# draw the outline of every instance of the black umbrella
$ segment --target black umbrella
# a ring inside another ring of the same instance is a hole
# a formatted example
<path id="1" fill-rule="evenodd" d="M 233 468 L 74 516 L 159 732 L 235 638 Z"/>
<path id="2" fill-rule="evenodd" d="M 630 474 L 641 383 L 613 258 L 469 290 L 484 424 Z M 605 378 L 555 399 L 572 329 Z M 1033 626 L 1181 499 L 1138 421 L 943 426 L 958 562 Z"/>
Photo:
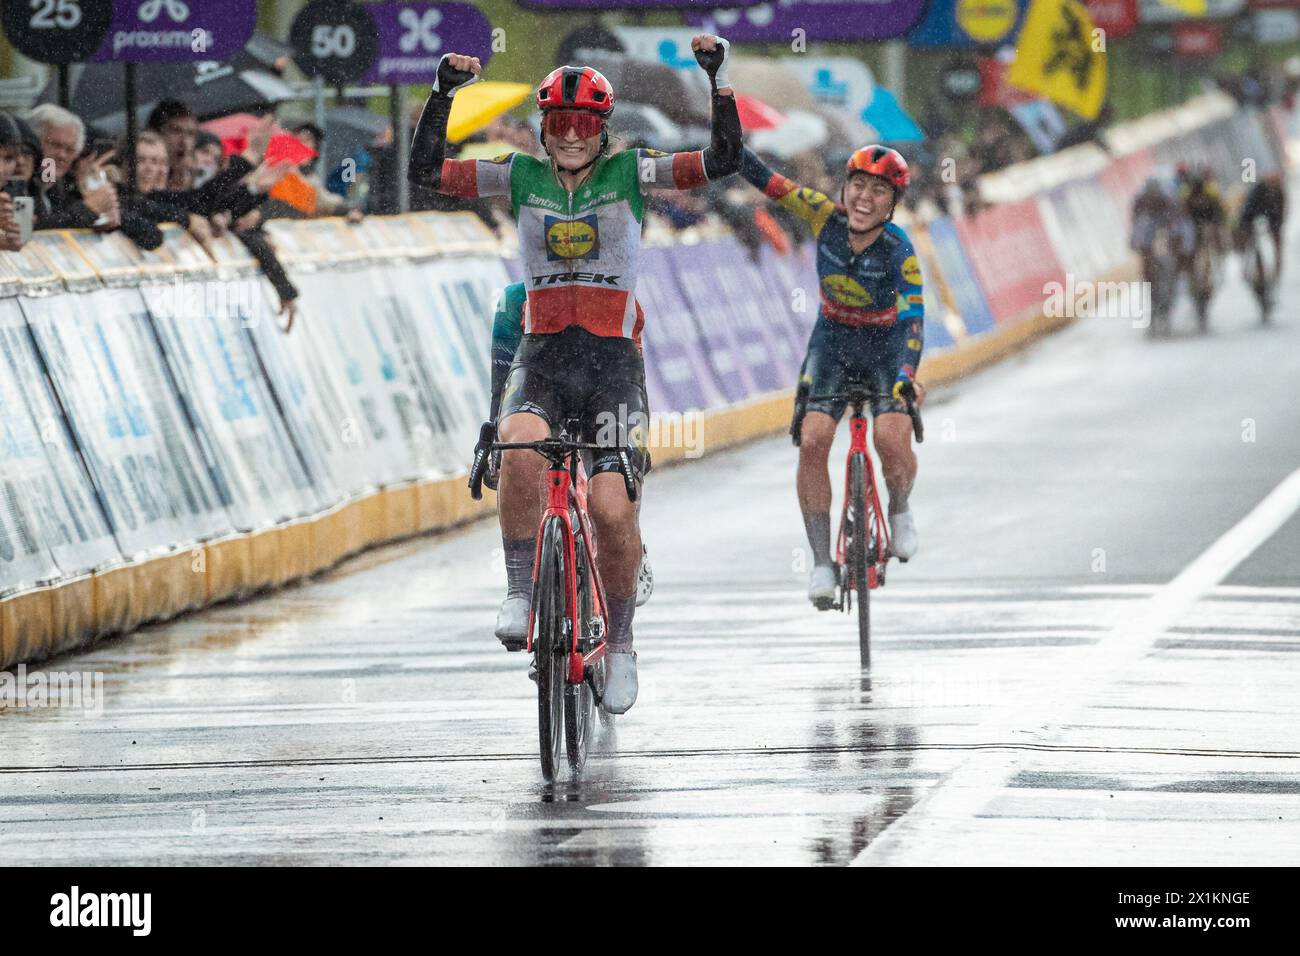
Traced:
<path id="1" fill-rule="evenodd" d="M 678 71 L 664 64 L 631 58 L 626 55 L 608 51 L 584 49 L 576 52 L 576 60 L 582 65 L 591 67 L 602 73 L 614 87 L 616 103 L 633 99 L 656 107 L 671 120 L 680 125 L 707 124 L 709 116 L 709 101 L 686 81 Z M 616 118 L 619 108 L 616 104 L 615 111 Z"/>
<path id="2" fill-rule="evenodd" d="M 260 70 L 240 69 L 229 63 L 202 61 L 193 63 L 141 64 L 136 67 L 137 115 L 144 117 L 162 99 L 175 99 L 186 103 L 201 120 L 236 112 L 247 111 L 295 97 L 293 89 L 276 75 Z M 73 65 L 71 69 L 71 94 L 69 108 L 90 125 L 108 134 L 121 134 L 126 126 L 123 97 L 125 64 L 97 64 Z M 40 102 L 57 102 L 57 83 L 50 82 L 39 97 Z"/>
<path id="3" fill-rule="evenodd" d="M 375 140 L 389 129 L 390 123 L 388 118 L 355 105 L 329 108 L 325 114 L 326 123 L 324 132 L 325 138 L 320 167 L 327 172 L 334 170 L 346 157 L 355 157 L 364 149 L 371 147 Z"/>

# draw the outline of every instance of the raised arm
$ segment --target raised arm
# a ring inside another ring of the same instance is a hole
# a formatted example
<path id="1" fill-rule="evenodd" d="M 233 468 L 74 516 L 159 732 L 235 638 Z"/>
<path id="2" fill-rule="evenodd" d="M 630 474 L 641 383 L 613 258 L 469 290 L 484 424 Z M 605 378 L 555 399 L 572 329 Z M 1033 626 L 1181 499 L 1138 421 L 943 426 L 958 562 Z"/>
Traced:
<path id="1" fill-rule="evenodd" d="M 416 127 L 412 143 L 408 179 L 413 187 L 435 189 L 447 194 L 471 198 L 509 193 L 509 164 L 445 159 L 447 126 L 453 97 L 457 90 L 476 81 L 483 70 L 477 58 L 456 54 L 445 54 L 440 61 L 434 84 Z"/>
<path id="2" fill-rule="evenodd" d="M 742 151 L 739 171 L 742 177 L 791 213 L 809 223 L 814 235 L 818 235 L 835 208 L 835 204 L 829 197 L 815 189 L 804 187 L 770 169 L 755 153 L 745 147 Z"/>
<path id="3" fill-rule="evenodd" d="M 638 150 L 642 188 L 692 189 L 739 171 L 742 146 L 742 129 L 732 89 L 726 71 L 729 44 L 725 39 L 703 34 L 693 38 L 692 45 L 698 64 L 709 74 L 712 93 L 711 112 L 711 142 L 705 149 L 667 154 L 654 150 Z"/>

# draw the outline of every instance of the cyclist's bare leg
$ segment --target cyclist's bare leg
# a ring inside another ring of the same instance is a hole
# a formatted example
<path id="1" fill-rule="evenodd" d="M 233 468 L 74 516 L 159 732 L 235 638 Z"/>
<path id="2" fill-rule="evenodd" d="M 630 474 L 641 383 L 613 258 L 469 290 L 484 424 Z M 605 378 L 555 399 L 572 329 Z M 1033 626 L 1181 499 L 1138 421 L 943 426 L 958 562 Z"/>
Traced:
<path id="1" fill-rule="evenodd" d="M 889 493 L 888 511 L 890 515 L 902 513 L 909 510 L 908 500 L 918 469 L 917 459 L 912 446 L 912 424 L 909 416 L 899 412 L 885 412 L 874 419 L 874 444 L 880 459 L 885 483 Z"/>
<path id="2" fill-rule="evenodd" d="M 609 608 L 609 631 L 607 638 L 612 648 L 629 649 L 632 641 L 631 623 L 635 605 L 637 579 L 642 553 L 637 504 L 628 499 L 623 476 L 615 471 L 593 476 L 589 484 L 588 509 L 594 525 L 597 543 L 597 561 Z"/>
<path id="3" fill-rule="evenodd" d="M 541 478 L 546 462 L 540 454 L 528 450 L 505 450 L 502 457 L 498 504 L 500 526 L 505 539 L 535 538 L 543 504 Z M 534 442 L 549 438 L 552 430 L 544 418 L 527 412 L 516 412 L 503 420 L 498 427 L 498 441 L 511 443 Z"/>
<path id="4" fill-rule="evenodd" d="M 801 431 L 797 477 L 797 494 L 815 564 L 826 565 L 831 564 L 830 547 L 830 516 L 832 492 L 828 466 L 829 455 L 834 439 L 837 423 L 831 416 L 819 411 L 809 411 L 804 415 Z"/>
<path id="5" fill-rule="evenodd" d="M 525 450 L 508 450 L 503 452 L 498 488 L 498 511 L 508 583 L 507 597 L 498 621 L 498 637 L 520 639 L 527 626 L 527 604 L 531 593 L 536 551 L 536 535 L 542 508 L 542 474 L 546 461 L 536 452 Z M 534 442 L 550 437 L 550 427 L 543 418 L 530 413 L 518 412 L 503 419 L 498 428 L 498 438 L 504 442 Z"/>

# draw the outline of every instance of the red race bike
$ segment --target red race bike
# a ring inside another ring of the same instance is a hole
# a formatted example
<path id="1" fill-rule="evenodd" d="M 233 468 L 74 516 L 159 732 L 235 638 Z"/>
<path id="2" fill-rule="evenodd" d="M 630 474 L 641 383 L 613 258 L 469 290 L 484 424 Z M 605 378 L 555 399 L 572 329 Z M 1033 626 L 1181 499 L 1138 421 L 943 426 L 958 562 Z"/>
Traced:
<path id="1" fill-rule="evenodd" d="M 483 425 L 468 480 L 473 498 L 482 498 L 481 484 L 491 455 L 498 450 L 527 449 L 541 454 L 550 464 L 544 475 L 547 500 L 538 532 L 527 647 L 533 653 L 536 668 L 541 764 L 544 777 L 553 782 L 560 769 L 563 749 L 573 773 L 582 770 L 594 730 L 597 708 L 602 722 L 613 719 L 600 705 L 604 685 L 607 621 L 605 594 L 596 563 L 597 543 L 587 508 L 587 479 L 580 451 L 608 451 L 604 446 L 580 442 L 577 420 L 570 420 L 557 436 L 534 443 L 495 442 L 495 425 L 489 422 Z M 626 450 L 620 452 L 619 460 L 629 500 L 636 501 L 638 490 Z"/>
<path id="2" fill-rule="evenodd" d="M 835 608 L 850 613 L 856 592 L 861 667 L 870 665 L 870 591 L 885 584 L 887 562 L 892 555 L 886 515 L 881 503 L 871 457 L 868 451 L 868 420 L 864 412 L 873 400 L 892 398 L 860 388 L 852 388 L 842 394 L 822 395 L 801 395 L 798 400 L 805 405 L 810 401 L 847 401 L 850 411 L 849 421 L 851 442 L 846 467 L 844 503 L 836 548 L 836 561 L 839 577 L 839 598 L 821 609 Z M 903 396 L 917 442 L 923 442 L 923 424 L 912 394 Z"/>

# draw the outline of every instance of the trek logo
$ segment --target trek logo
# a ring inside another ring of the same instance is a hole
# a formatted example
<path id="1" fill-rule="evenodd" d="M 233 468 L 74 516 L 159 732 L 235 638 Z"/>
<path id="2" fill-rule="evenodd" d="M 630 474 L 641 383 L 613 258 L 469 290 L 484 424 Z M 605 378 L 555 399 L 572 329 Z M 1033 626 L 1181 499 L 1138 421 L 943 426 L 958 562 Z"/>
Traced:
<path id="1" fill-rule="evenodd" d="M 50 925 L 56 927 L 130 927 L 136 937 L 151 935 L 151 893 L 93 893 L 81 894 L 78 886 L 72 885 L 70 893 L 58 893 L 51 897 Z"/>
<path id="2" fill-rule="evenodd" d="M 617 275 L 606 275 L 597 273 L 575 272 L 566 272 L 532 277 L 534 287 L 569 282 L 584 282 L 617 286 L 621 276 Z"/>
<path id="3" fill-rule="evenodd" d="M 544 216 L 545 238 L 549 260 L 595 259 L 599 257 L 598 217 L 593 214 L 577 219 L 562 219 L 552 216 Z"/>

